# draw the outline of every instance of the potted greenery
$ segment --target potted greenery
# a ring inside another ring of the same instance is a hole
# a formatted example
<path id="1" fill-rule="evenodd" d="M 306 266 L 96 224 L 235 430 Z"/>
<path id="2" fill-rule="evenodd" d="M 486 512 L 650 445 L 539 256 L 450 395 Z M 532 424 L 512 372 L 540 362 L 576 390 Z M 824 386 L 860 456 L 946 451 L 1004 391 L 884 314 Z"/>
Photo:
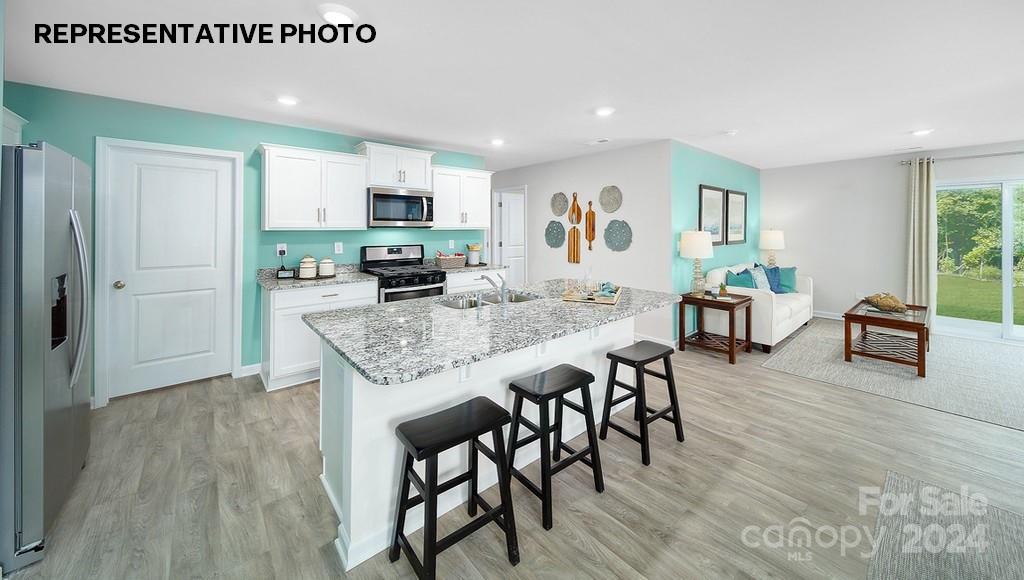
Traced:
<path id="1" fill-rule="evenodd" d="M 725 283 L 721 283 L 719 286 L 719 297 L 726 297 L 728 296 L 727 287 Z"/>

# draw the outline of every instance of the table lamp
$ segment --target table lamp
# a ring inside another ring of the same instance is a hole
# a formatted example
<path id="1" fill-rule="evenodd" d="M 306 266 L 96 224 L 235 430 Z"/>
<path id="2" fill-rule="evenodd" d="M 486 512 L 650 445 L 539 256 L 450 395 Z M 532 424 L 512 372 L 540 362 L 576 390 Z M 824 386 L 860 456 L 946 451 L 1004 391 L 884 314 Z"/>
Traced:
<path id="1" fill-rule="evenodd" d="M 768 262 L 768 266 L 772 267 L 776 266 L 776 256 L 775 251 L 785 249 L 784 232 L 780 230 L 762 230 L 760 233 L 760 249 L 769 251 Z"/>
<path id="2" fill-rule="evenodd" d="M 713 247 L 711 233 L 702 231 L 683 231 L 679 243 L 679 252 L 681 257 L 694 260 L 693 278 L 691 296 L 704 296 L 705 283 L 702 271 L 702 259 L 713 257 Z"/>

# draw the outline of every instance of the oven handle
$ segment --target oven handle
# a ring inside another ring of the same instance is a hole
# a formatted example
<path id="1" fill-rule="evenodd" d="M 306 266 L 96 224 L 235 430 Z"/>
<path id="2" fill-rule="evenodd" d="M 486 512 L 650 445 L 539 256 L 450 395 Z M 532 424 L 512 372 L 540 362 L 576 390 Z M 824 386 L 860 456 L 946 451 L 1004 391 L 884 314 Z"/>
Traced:
<path id="1" fill-rule="evenodd" d="M 400 292 L 417 291 L 442 287 L 442 295 L 447 295 L 447 280 L 441 283 L 411 287 L 405 287 L 385 289 L 383 288 L 380 289 L 379 303 L 385 302 L 385 296 L 391 294 Z"/>

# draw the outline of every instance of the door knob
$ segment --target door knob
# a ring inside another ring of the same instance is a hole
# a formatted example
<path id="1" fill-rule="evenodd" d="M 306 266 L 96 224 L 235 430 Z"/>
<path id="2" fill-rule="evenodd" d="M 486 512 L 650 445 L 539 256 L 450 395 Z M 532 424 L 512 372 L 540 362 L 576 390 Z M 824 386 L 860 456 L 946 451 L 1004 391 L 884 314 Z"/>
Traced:
<path id="1" fill-rule="evenodd" d="M 124 289 L 126 286 L 125 282 L 121 280 L 118 280 L 113 283 L 113 287 L 118 290 Z"/>

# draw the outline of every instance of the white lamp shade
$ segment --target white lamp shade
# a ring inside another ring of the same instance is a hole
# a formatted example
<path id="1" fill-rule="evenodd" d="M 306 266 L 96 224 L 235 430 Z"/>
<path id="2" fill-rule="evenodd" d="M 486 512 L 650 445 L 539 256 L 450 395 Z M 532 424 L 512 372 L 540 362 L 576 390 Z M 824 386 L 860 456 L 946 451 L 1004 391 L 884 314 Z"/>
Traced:
<path id="1" fill-rule="evenodd" d="M 698 259 L 713 258 L 713 246 L 711 234 L 709 232 L 697 231 L 684 231 L 681 235 L 679 245 L 680 256 L 685 258 Z"/>
<path id="2" fill-rule="evenodd" d="M 760 249 L 767 250 L 781 250 L 785 249 L 784 231 L 778 230 L 762 230 L 760 233 Z"/>

